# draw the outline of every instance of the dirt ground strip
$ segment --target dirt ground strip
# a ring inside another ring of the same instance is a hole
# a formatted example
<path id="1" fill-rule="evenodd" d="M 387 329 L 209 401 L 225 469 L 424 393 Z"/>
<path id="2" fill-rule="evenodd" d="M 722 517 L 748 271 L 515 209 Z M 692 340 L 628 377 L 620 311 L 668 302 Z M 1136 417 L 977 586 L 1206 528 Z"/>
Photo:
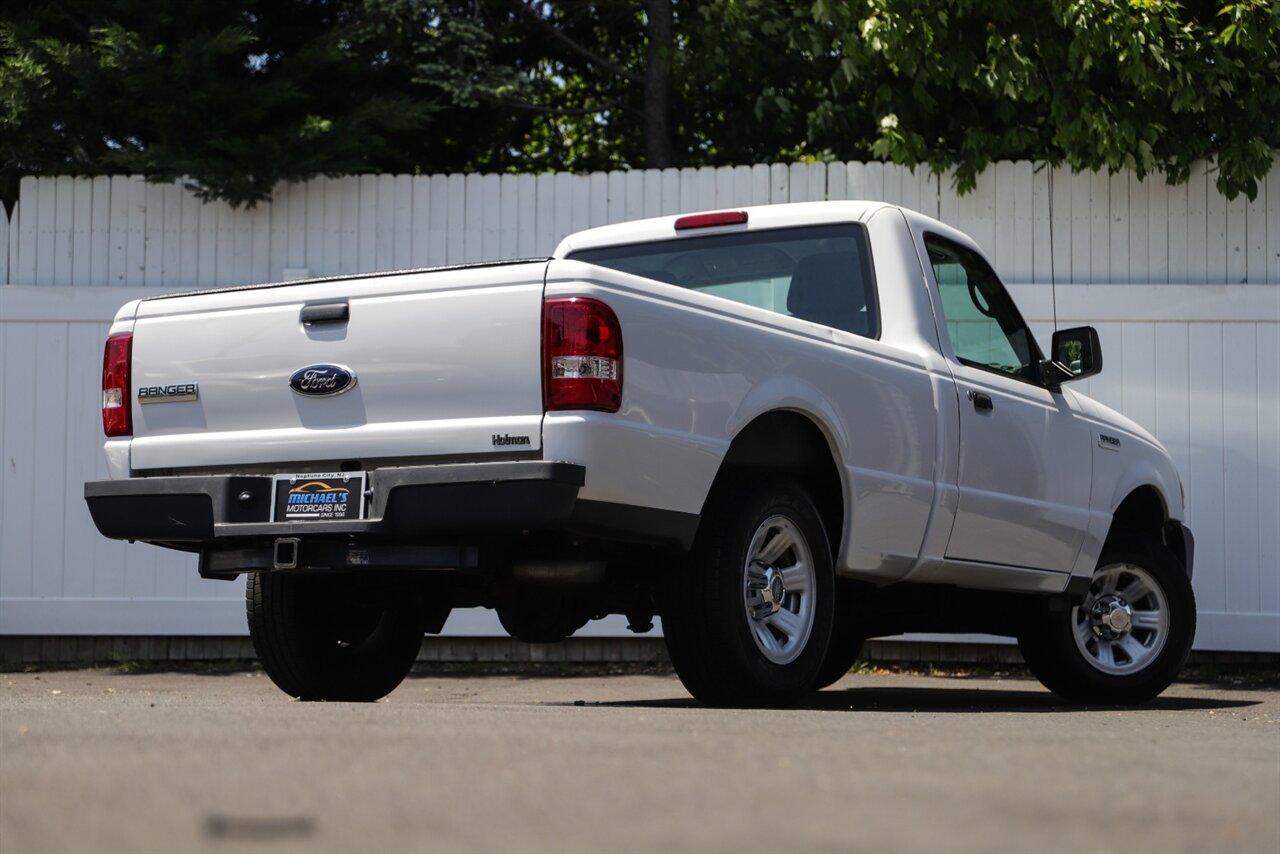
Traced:
<path id="1" fill-rule="evenodd" d="M 852 674 L 797 710 L 717 710 L 697 706 L 668 674 L 415 674 L 385 701 L 374 704 L 302 704 L 281 695 L 261 672 L 129 673 L 117 669 L 0 673 L 0 850 L 7 854 L 74 851 L 888 851 L 1280 852 L 1280 689 L 1241 682 L 1180 683 L 1148 706 L 1122 709 L 1065 707 L 1036 683 L 1020 678 L 952 678 L 872 672 Z"/>

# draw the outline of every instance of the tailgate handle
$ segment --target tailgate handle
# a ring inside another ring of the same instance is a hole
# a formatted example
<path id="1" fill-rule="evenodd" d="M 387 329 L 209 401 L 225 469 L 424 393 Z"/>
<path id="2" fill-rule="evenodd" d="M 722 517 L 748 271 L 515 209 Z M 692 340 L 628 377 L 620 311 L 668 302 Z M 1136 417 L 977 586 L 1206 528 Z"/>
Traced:
<path id="1" fill-rule="evenodd" d="M 349 321 L 349 302 L 344 302 L 323 303 L 304 306 L 301 311 L 301 319 L 304 324 L 309 325 L 327 323 L 343 323 Z"/>

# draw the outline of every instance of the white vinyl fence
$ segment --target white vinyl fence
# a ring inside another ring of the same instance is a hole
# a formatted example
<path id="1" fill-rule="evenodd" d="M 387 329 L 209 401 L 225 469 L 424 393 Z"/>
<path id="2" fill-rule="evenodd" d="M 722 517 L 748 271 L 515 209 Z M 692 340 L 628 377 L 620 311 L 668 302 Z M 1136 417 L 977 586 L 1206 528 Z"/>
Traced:
<path id="1" fill-rule="evenodd" d="M 1211 164 L 1179 187 L 1126 174 L 1081 173 L 1002 161 L 981 176 L 976 192 L 957 197 L 949 178 L 878 163 L 834 163 L 547 175 L 365 176 L 318 180 L 280 188 L 272 202 L 248 211 L 200 202 L 178 185 L 149 184 L 137 177 L 23 179 L 19 203 L 8 221 L 0 217 L 0 358 L 3 365 L 0 420 L 0 635 L 243 635 L 243 584 L 199 580 L 193 558 L 154 548 L 108 541 L 96 534 L 82 500 L 82 481 L 103 477 L 99 404 L 101 350 L 107 323 L 120 303 L 161 290 L 548 254 L 563 234 L 596 225 L 682 211 L 829 198 L 881 199 L 915 208 L 963 229 L 982 245 L 1044 341 L 1052 327 L 1054 279 L 1059 323 L 1094 323 L 1102 336 L 1107 369 L 1082 389 L 1148 427 L 1169 447 L 1187 483 L 1190 524 L 1197 537 L 1195 586 L 1201 610 L 1198 649 L 1280 652 L 1280 169 L 1273 169 L 1255 201 L 1227 201 L 1214 190 Z M 489 612 L 466 612 L 451 618 L 448 634 L 500 634 Z M 621 634 L 621 621 L 605 621 L 592 633 Z"/>

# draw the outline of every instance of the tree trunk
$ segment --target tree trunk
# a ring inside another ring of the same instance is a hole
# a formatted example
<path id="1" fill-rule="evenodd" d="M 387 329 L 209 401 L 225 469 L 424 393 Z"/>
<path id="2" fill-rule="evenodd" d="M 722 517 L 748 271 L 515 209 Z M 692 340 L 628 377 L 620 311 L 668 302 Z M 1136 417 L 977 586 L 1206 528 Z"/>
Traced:
<path id="1" fill-rule="evenodd" d="M 647 20 L 647 62 L 644 80 L 644 128 L 645 167 L 650 168 L 666 168 L 673 164 L 670 119 L 671 74 L 673 47 L 673 23 L 672 0 L 645 0 Z"/>

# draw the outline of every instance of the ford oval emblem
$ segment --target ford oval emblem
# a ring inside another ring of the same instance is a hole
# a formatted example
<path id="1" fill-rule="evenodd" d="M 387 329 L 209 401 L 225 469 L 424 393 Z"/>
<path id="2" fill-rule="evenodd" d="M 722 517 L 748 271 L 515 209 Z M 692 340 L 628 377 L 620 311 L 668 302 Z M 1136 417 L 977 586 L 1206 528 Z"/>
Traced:
<path id="1" fill-rule="evenodd" d="M 308 396 L 335 396 L 348 391 L 356 385 L 357 381 L 355 374 L 349 369 L 343 366 L 328 364 L 318 364 L 304 367 L 291 374 L 289 386 L 297 393 Z"/>

